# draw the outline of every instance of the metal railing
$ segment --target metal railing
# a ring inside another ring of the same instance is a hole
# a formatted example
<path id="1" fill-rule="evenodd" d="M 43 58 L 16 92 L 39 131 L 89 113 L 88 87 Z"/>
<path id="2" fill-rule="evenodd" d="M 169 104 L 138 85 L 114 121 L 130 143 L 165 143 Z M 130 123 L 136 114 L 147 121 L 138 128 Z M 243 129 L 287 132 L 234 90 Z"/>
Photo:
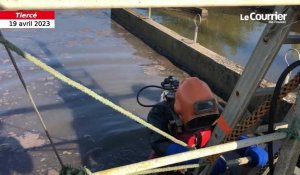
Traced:
<path id="1" fill-rule="evenodd" d="M 33 0 L 20 0 L 16 1 L 10 0 L 0 0 L 0 9 L 20 9 L 24 10 L 31 9 L 37 10 L 38 9 L 94 9 L 117 8 L 150 8 L 173 7 L 204 7 L 227 6 L 272 6 L 295 5 L 300 5 L 300 0 L 263 0 L 265 1 L 257 0 L 226 0 L 228 1 L 220 0 L 214 0 L 216 1 L 208 0 L 154 0 L 71 0 L 39 0 L 39 3 Z"/>

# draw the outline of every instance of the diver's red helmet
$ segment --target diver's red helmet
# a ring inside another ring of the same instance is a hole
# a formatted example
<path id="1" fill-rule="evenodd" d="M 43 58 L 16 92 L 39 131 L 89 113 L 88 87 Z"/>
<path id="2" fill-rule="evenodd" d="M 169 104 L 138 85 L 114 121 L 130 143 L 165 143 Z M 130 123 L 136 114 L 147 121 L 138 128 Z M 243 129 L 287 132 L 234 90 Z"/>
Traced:
<path id="1" fill-rule="evenodd" d="M 193 131 L 202 128 L 206 128 L 211 126 L 215 124 L 220 115 L 217 102 L 212 92 L 207 84 L 199 79 L 195 77 L 191 77 L 184 80 L 179 86 L 176 92 L 174 108 L 176 113 L 178 114 L 183 123 L 185 129 L 189 131 Z"/>

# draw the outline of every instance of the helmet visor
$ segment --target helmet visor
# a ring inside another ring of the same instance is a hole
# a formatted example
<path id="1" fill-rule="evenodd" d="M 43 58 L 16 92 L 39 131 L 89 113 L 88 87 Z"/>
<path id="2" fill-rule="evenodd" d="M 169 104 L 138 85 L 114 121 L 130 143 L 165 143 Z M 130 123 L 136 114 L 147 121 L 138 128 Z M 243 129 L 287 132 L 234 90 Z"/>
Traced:
<path id="1" fill-rule="evenodd" d="M 186 124 L 186 129 L 191 131 L 196 130 L 202 128 L 208 127 L 214 125 L 216 120 L 218 119 L 220 113 L 219 112 L 216 100 L 214 99 L 208 99 L 210 100 L 200 101 L 196 101 L 194 104 L 194 111 L 195 115 L 190 118 L 190 119 Z"/>

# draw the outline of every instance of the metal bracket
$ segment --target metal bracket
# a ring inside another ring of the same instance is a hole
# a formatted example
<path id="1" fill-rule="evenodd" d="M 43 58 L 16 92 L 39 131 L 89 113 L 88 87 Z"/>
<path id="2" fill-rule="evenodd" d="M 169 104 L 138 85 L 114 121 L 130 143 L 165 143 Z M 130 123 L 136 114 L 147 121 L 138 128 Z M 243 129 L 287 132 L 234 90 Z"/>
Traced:
<path id="1" fill-rule="evenodd" d="M 201 15 L 200 14 L 196 14 L 198 15 L 195 15 L 194 19 L 195 29 L 194 39 L 194 43 L 197 43 L 198 33 L 198 31 L 202 21 Z M 198 16 L 199 18 L 199 22 L 196 21 L 198 21 L 197 18 Z"/>

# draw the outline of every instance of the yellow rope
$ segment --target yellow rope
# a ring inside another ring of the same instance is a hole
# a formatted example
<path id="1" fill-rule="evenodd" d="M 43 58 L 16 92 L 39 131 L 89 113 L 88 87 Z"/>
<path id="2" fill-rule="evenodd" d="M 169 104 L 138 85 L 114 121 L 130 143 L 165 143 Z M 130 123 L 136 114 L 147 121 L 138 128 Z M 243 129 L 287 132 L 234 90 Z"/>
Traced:
<path id="1" fill-rule="evenodd" d="M 188 145 L 182 141 L 179 140 L 169 134 L 150 124 L 145 121 L 132 113 L 115 104 L 107 99 L 99 95 L 90 89 L 71 79 L 62 74 L 44 63 L 37 58 L 22 50 L 7 40 L 3 37 L 0 37 L 0 41 L 2 44 L 6 44 L 11 50 L 15 52 L 19 55 L 30 61 L 42 69 L 46 71 L 62 81 L 74 87 L 104 104 L 110 107 L 128 117 L 148 128 L 157 133 L 167 138 L 175 143 L 179 144 L 183 146 L 188 147 Z"/>

